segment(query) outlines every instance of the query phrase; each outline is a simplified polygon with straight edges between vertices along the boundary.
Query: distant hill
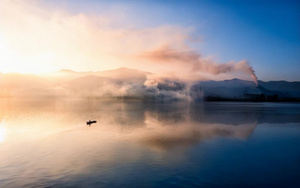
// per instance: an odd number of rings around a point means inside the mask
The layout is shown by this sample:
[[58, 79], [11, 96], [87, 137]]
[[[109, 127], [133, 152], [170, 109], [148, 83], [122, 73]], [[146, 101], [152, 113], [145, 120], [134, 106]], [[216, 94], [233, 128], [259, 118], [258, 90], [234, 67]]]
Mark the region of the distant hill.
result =
[[268, 82], [258, 81], [259, 86], [260, 86], [270, 91], [275, 91], [283, 93], [286, 93], [288, 96], [293, 97], [299, 98], [300, 96], [300, 82], [296, 82], [278, 81], [270, 81]]
[[275, 81], [266, 82], [258, 80], [258, 87], [253, 82], [249, 81], [236, 79], [231, 80], [217, 81], [202, 81], [198, 83], [198, 87], [201, 87], [205, 97], [211, 100], [233, 100], [266, 101], [295, 100], [299, 100], [300, 96], [300, 82]]
[[220, 81], [209, 81], [187, 82], [163, 78], [148, 72], [123, 67], [123, 68], [105, 71], [87, 72], [78, 72], [65, 69], [46, 75], [41, 76], [26, 74], [0, 74], [0, 86], [1, 88], [0, 97], [88, 97], [107, 98], [136, 99], [165, 101], [166, 100], [178, 100], [201, 101], [205, 100], [212, 101], [300, 101], [300, 82], [274, 81], [265, 82], [258, 80], [258, 86], [252, 81], [236, 79]]

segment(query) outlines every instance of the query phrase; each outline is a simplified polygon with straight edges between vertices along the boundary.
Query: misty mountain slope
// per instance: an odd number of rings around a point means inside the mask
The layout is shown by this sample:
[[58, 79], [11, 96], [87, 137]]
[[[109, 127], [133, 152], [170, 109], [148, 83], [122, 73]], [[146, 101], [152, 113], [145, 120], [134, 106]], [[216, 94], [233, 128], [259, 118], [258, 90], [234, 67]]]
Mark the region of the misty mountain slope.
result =
[[260, 97], [259, 95], [263, 95], [266, 97], [271, 96], [281, 98], [300, 98], [300, 87], [296, 87], [300, 84], [300, 82], [294, 82], [278, 81], [267, 82], [259, 81], [259, 86], [258, 84], [257, 88], [254, 82], [236, 79], [231, 80], [217, 81], [203, 81], [198, 83], [198, 86], [202, 88], [204, 96], [219, 97], [226, 98], [247, 98], [251, 97], [255, 98], [255, 96]]
[[251, 81], [236, 79], [220, 81], [209, 81], [187, 82], [169, 78], [167, 79], [151, 73], [133, 69], [122, 68], [107, 71], [89, 72], [77, 72], [65, 69], [51, 74], [41, 76], [22, 74], [0, 74], [0, 97], [47, 97], [51, 96], [68, 97], [95, 97], [100, 98], [102, 97], [148, 99], [155, 100], [185, 100], [200, 101], [204, 100], [208, 97], [214, 97], [229, 100], [271, 100], [280, 100], [296, 98], [300, 98], [300, 82], [293, 82], [277, 81], [267, 82], [259, 81], [259, 85], [256, 87], [255, 83]]
[[201, 88], [201, 89], [203, 93], [203, 97], [207, 97], [208, 96], [213, 97], [217, 97], [233, 99], [238, 98], [243, 98], [245, 93], [259, 94], [259, 92], [256, 88], [255, 83], [252, 81], [240, 80], [235, 78], [235, 79], [230, 80], [218, 81], [201, 81], [196, 84], [197, 87]]
[[147, 72], [136, 70], [137, 69], [119, 68], [121, 69], [109, 70], [110, 71], [89, 72], [93, 74], [91, 75], [84, 76], [62, 83], [63, 87], [67, 89], [71, 93], [75, 95], [83, 96], [104, 97], [126, 97], [145, 98], [169, 100], [170, 99], [185, 98], [187, 97], [185, 83], [181, 83], [168, 80], [163, 80], [159, 81], [155, 80], [148, 80], [147, 77], [149, 76], [153, 76], [154, 74]]
[[271, 90], [275, 90], [282, 89], [288, 91], [293, 91], [300, 90], [300, 82], [295, 82], [279, 81], [271, 81], [267, 82], [261, 81], [259, 79], [258, 84], [261, 86], [267, 89]]
[[287, 95], [291, 97], [296, 97], [296, 98], [300, 97], [300, 82], [296, 82], [278, 81], [271, 81], [267, 82], [259, 81], [258, 84], [264, 88], [271, 91], [280, 91], [281, 93], [285, 93], [285, 95]]
[[94, 75], [100, 76], [103, 77], [116, 79], [120, 79], [128, 81], [146, 80], [147, 76], [149, 75], [153, 75], [152, 73], [148, 72], [141, 71], [136, 69], [131, 69], [123, 67], [121, 68], [112, 70], [102, 71], [95, 72]]
[[217, 81], [201, 81], [200, 80], [199, 85], [206, 87], [223, 87], [227, 88], [240, 87], [256, 87], [255, 83], [253, 81], [243, 80], [241, 80], [236, 78], [231, 80]]
[[62, 81], [62, 82], [66, 81], [70, 81], [79, 78], [87, 76], [92, 75], [109, 79], [116, 79], [125, 81], [132, 81], [143, 80], [143, 81], [148, 77], [146, 76], [155, 75], [149, 72], [146, 72], [135, 69], [131, 69], [123, 67], [122, 68], [110, 70], [93, 72], [93, 71], [82, 72], [78, 72], [66, 69], [61, 70], [48, 75], [46, 75], [52, 78], [52, 79]]
[[220, 97], [225, 98], [242, 98], [244, 95], [245, 91], [245, 87], [231, 87], [233, 88], [227, 87], [203, 87], [204, 96]]
[[136, 79], [132, 74], [131, 78], [125, 79], [120, 79], [109, 77], [91, 75], [75, 78], [74, 80], [68, 81], [62, 84], [65, 89], [72, 95], [86, 97], [126, 97], [124, 96], [133, 97], [140, 97], [145, 95], [145, 88], [143, 85], [145, 78], [136, 77]]
[[256, 87], [260, 90], [261, 94], [263, 94], [269, 96], [275, 96], [275, 95], [280, 98], [287, 98], [292, 97], [288, 94], [290, 93], [285, 90], [269, 90], [261, 86]]

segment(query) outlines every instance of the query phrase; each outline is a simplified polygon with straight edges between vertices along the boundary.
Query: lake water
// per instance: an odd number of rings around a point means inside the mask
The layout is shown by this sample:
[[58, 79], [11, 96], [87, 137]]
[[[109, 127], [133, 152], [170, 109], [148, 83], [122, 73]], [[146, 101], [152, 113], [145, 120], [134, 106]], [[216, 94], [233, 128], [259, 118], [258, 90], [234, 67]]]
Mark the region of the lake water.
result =
[[[181, 102], [175, 103], [156, 103], [136, 101], [122, 101], [83, 99], [42, 100], [36, 99], [0, 99], [0, 187], [178, 187], [300, 187], [300, 104], [282, 103], [203, 103], [197, 104]], [[87, 120], [98, 120], [90, 127], [85, 124]]]

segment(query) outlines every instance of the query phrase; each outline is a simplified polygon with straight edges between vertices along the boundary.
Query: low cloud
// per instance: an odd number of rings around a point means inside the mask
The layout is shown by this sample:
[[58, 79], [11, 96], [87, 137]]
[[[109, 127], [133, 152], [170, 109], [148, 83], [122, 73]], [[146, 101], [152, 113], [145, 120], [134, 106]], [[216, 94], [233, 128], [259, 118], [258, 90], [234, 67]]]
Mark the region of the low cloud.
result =
[[133, 69], [123, 68], [108, 71], [88, 72], [77, 72], [64, 70], [41, 76], [30, 74], [0, 74], [0, 97], [13, 98], [25, 97], [44, 98], [58, 98], [62, 97], [73, 98], [104, 98], [127, 99], [153, 100], [158, 101], [172, 101], [176, 100], [193, 101], [202, 101], [207, 95], [228, 98], [240, 98], [244, 97], [245, 87], [249, 90], [255, 90], [255, 84], [250, 81], [241, 81], [235, 82], [234, 80], [227, 86], [228, 82], [222, 82], [210, 83], [208, 88], [205, 81], [199, 81], [189, 82], [178, 79], [173, 79], [170, 77], [162, 77], [158, 75]]

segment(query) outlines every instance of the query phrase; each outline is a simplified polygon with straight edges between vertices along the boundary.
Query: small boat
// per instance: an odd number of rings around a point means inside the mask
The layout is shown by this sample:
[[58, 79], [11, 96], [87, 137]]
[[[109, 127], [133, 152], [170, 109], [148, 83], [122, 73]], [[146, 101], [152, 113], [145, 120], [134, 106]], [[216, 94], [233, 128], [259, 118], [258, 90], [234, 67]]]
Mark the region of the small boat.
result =
[[96, 123], [97, 123], [97, 121], [93, 121], [89, 120], [87, 123], [86, 121], [87, 125], [91, 126], [91, 124]]

